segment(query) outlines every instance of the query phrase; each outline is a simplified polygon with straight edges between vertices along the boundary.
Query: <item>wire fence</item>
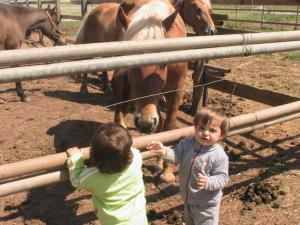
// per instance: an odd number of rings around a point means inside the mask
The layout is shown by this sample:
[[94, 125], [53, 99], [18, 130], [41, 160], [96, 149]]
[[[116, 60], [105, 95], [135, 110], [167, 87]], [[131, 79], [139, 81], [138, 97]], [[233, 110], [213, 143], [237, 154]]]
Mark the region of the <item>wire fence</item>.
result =
[[220, 13], [226, 14], [229, 18], [225, 20], [225, 26], [234, 26], [238, 28], [247, 27], [247, 24], [256, 24], [258, 29], [265, 29], [276, 30], [276, 26], [280, 30], [290, 30], [292, 29], [297, 30], [300, 26], [299, 20], [299, 16], [300, 12], [299, 5], [291, 6], [283, 6], [249, 5], [235, 5], [235, 7], [231, 6], [217, 5], [219, 6], [214, 7], [213, 10]]

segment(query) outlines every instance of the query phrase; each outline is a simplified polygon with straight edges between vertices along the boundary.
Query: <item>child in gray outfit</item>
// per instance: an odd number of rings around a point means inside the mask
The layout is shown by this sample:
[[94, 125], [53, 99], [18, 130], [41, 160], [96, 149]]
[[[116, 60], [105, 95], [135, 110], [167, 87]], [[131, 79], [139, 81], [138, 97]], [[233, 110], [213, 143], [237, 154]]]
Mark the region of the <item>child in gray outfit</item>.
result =
[[194, 119], [195, 134], [193, 137], [189, 137], [182, 139], [174, 149], [164, 146], [161, 142], [151, 141], [147, 147], [150, 151], [154, 151], [168, 161], [180, 164], [179, 174], [180, 192], [183, 198], [184, 204], [184, 220], [187, 225], [217, 225], [219, 222], [219, 212], [222, 195], [222, 190], [229, 179], [228, 172], [229, 163], [228, 158], [221, 145], [216, 143], [226, 135], [229, 129], [229, 121], [222, 111], [212, 108], [202, 108], [196, 115]]

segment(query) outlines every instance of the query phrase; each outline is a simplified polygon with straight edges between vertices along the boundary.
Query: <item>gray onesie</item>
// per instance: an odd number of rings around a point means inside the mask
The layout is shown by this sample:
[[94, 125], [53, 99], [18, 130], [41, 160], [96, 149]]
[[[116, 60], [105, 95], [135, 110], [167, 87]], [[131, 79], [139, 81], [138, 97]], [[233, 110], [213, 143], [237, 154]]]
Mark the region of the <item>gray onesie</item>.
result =
[[[228, 172], [229, 163], [228, 158], [221, 145], [217, 143], [211, 146], [200, 146], [194, 137], [188, 137], [180, 141], [173, 151], [171, 149], [167, 149], [167, 153], [164, 159], [171, 162], [180, 163], [179, 176], [180, 190], [184, 203], [184, 217], [186, 225], [217, 225], [219, 220], [219, 211], [222, 195], [223, 195], [222, 190], [229, 179]], [[197, 182], [198, 178], [198, 173], [202, 173], [208, 177], [207, 185], [204, 190], [200, 190]]]

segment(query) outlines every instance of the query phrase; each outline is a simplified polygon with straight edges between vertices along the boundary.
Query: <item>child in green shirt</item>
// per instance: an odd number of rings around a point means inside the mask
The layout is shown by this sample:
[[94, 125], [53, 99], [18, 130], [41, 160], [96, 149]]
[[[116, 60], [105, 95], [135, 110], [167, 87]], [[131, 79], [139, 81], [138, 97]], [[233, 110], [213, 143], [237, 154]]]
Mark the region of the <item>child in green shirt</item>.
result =
[[105, 123], [97, 130], [92, 142], [90, 156], [91, 161], [94, 167], [89, 168], [85, 166], [82, 154], [78, 148], [71, 148], [67, 150], [68, 159], [67, 164], [69, 170], [71, 183], [74, 187], [91, 192], [94, 205], [96, 209], [96, 213], [101, 225], [147, 225], [145, 190], [142, 175], [142, 157], [139, 151], [132, 147], [132, 139], [128, 131], [121, 126], [115, 123]]

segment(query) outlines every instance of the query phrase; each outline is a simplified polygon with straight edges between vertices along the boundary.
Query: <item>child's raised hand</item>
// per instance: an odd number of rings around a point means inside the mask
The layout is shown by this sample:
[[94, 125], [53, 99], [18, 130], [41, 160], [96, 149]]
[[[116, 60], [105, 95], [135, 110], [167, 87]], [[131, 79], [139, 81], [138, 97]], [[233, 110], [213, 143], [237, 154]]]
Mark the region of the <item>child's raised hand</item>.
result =
[[161, 142], [155, 141], [150, 141], [146, 148], [152, 152], [158, 153], [161, 157], [162, 156], [166, 154], [166, 148]]
[[199, 188], [200, 190], [204, 190], [207, 184], [207, 176], [203, 175], [202, 173], [198, 173], [198, 182]]
[[73, 147], [66, 150], [66, 152], [68, 157], [70, 157], [81, 152], [80, 151], [77, 147]]

